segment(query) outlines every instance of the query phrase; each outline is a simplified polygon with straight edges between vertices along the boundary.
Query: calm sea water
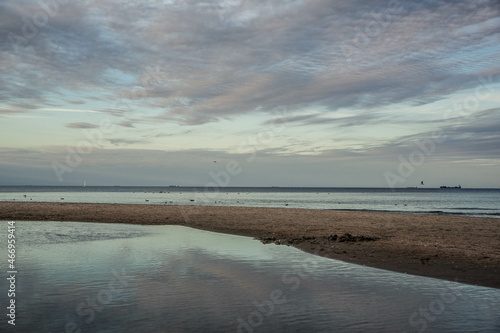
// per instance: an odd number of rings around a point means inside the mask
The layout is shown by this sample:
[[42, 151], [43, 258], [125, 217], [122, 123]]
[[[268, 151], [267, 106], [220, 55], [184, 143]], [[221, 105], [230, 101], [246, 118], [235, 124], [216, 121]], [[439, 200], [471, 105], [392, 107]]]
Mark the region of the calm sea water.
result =
[[[0, 322], [0, 331], [7, 332], [148, 332], [425, 332], [500, 332], [500, 290], [396, 273], [345, 263], [308, 254], [291, 247], [264, 244], [247, 237], [217, 234], [178, 226], [150, 226], [57, 222], [37, 222], [21, 221], [16, 223], [17, 256], [16, 295], [16, 327], [8, 326], [6, 315]], [[0, 283], [2, 304], [6, 304], [7, 283], [4, 277]], [[7, 265], [5, 258], [0, 261], [0, 269], [5, 273]], [[0, 247], [6, 249], [6, 237], [1, 237]], [[0, 228], [7, 231], [7, 222], [0, 222]]]
[[411, 189], [363, 188], [260, 188], [238, 187], [214, 188], [192, 187], [33, 187], [0, 187], [0, 201], [82, 202], [95, 203], [109, 203], [199, 205], [263, 207], [284, 207], [295, 208], [398, 212], [402, 213], [453, 214], [484, 217], [500, 217], [500, 189], [427, 189], [421, 188]]

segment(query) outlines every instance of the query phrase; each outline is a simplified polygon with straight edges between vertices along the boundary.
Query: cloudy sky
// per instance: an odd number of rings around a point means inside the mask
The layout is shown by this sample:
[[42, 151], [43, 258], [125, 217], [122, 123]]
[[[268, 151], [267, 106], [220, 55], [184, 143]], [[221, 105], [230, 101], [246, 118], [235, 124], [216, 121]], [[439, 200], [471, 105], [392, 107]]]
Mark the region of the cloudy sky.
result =
[[222, 186], [415, 186], [423, 179], [427, 187], [460, 184], [467, 187], [500, 187], [500, 4], [497, 0], [463, 1], [210, 0], [149, 0], [135, 1], [99, 0], [0, 0], [0, 185], [100, 185], [206, 185], [212, 183]]

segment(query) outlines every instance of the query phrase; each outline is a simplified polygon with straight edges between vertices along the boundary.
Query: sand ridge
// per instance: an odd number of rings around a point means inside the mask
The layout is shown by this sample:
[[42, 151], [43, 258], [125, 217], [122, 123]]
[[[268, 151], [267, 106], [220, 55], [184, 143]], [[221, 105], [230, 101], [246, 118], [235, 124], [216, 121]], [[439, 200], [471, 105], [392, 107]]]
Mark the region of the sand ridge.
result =
[[29, 202], [0, 202], [0, 220], [68, 221], [120, 223], [154, 225], [176, 224], [206, 230], [254, 237], [266, 243], [289, 245], [326, 257], [394, 271], [492, 287], [500, 289], [500, 220], [491, 218], [478, 218], [458, 216], [426, 215], [348, 211], [273, 208], [157, 205], [134, 204], [49, 203]]

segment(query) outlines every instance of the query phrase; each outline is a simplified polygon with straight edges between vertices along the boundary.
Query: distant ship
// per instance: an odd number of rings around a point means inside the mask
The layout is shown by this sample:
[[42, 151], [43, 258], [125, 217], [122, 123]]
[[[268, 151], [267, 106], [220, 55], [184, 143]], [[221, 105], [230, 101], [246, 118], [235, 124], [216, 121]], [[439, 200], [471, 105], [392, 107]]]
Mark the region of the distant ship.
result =
[[460, 184], [457, 186], [440, 186], [441, 189], [461, 189], [461, 185]]

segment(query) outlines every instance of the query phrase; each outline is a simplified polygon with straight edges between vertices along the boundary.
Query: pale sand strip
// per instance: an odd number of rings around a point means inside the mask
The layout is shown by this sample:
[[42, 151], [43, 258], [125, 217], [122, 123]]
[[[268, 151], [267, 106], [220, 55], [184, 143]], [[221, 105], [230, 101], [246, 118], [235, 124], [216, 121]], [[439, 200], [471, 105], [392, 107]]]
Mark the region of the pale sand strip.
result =
[[[0, 220], [69, 221], [144, 224], [174, 224], [218, 232], [250, 236], [269, 242], [292, 245], [309, 252], [344, 261], [401, 272], [493, 287], [500, 288], [500, 219], [446, 216], [340, 211], [273, 208], [219, 207], [152, 205], [94, 204], [16, 202], [0, 202]], [[345, 237], [346, 232], [354, 237]], [[375, 241], [365, 240], [374, 237]]]

